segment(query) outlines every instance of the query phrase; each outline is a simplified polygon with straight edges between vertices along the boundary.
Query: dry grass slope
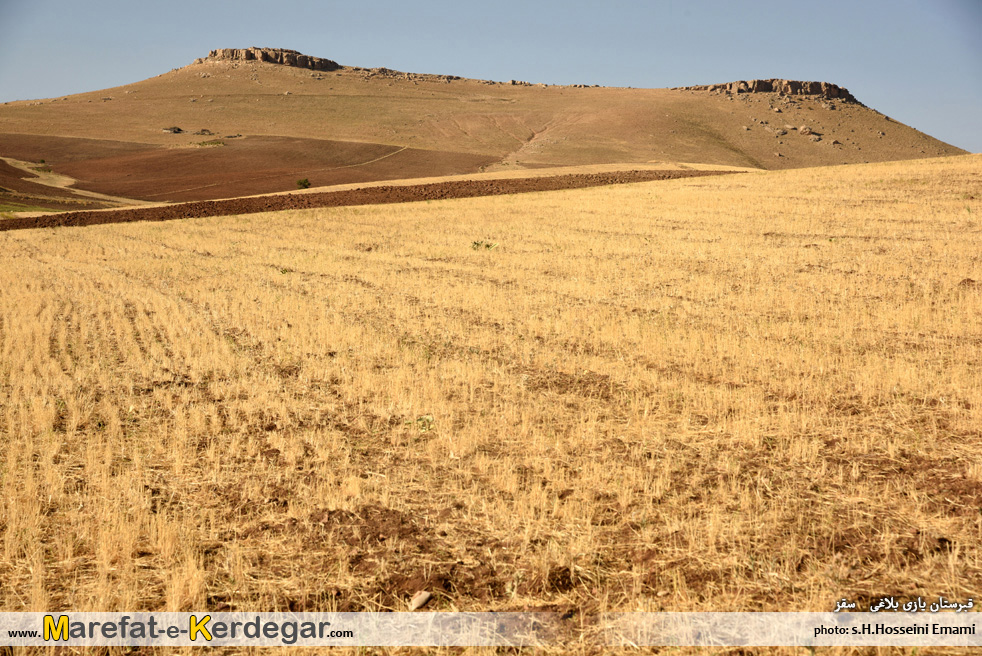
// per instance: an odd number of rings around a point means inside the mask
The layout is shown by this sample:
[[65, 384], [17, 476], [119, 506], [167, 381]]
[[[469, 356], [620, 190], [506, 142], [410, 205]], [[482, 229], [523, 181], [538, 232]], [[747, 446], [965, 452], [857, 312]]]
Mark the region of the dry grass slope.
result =
[[982, 584], [982, 379], [981, 156], [728, 176], [522, 196], [11, 233], [0, 234], [0, 500], [0, 604], [4, 610], [399, 610], [422, 587], [436, 594], [435, 609], [716, 610], [828, 610], [839, 597], [976, 595]]
[[[776, 169], [959, 155], [965, 153], [864, 106], [809, 96], [782, 96], [776, 93], [725, 95], [680, 89], [579, 88], [568, 86], [516, 86], [463, 79], [448, 80], [347, 68], [334, 72], [318, 72], [261, 62], [205, 61], [122, 87], [56, 98], [0, 105], [0, 155], [33, 162], [43, 159], [57, 172], [79, 179], [78, 188], [148, 200], [180, 200], [229, 197], [295, 189], [295, 180], [307, 177], [315, 186], [367, 181], [545, 167], [670, 162]], [[184, 128], [180, 135], [163, 131], [170, 127]]]

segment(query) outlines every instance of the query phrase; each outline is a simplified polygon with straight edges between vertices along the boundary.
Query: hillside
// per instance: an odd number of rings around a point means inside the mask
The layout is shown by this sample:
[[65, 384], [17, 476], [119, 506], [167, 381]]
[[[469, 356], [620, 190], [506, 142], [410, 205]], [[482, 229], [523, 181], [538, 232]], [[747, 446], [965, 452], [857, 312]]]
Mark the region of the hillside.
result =
[[909, 159], [965, 153], [863, 106], [847, 91], [830, 84], [767, 80], [674, 89], [644, 89], [535, 85], [512, 80], [507, 83], [349, 67], [286, 50], [220, 50], [183, 68], [123, 87], [46, 100], [5, 103], [0, 108], [0, 156], [28, 162], [45, 161], [45, 167], [79, 181], [74, 186], [114, 196], [160, 201], [219, 198], [293, 189], [299, 177], [308, 177], [314, 186], [487, 171], [596, 164], [694, 163], [772, 169]]

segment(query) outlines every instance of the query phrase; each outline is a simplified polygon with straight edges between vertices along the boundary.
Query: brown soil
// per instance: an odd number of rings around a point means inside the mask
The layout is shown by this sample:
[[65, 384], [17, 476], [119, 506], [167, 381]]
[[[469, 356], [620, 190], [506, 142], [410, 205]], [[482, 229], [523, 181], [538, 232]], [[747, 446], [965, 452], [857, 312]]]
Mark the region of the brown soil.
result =
[[8, 193], [0, 192], [0, 205], [7, 207], [6, 211], [21, 212], [52, 211], [82, 211], [103, 209], [112, 205], [97, 200], [75, 199], [68, 198], [62, 199], [54, 198], [43, 195]]
[[562, 175], [550, 177], [486, 180], [469, 180], [402, 186], [380, 186], [330, 192], [266, 196], [186, 203], [166, 206], [85, 212], [71, 212], [54, 215], [11, 219], [0, 223], [0, 231], [39, 228], [92, 225], [144, 221], [157, 221], [313, 208], [399, 203], [581, 188], [586, 187], [723, 174], [728, 172], [716, 171], [668, 171], [634, 170], [622, 172]]
[[[24, 194], [29, 194], [36, 193], [45, 189], [34, 182], [30, 181], [29, 174], [8, 164], [4, 161], [0, 161], [0, 189], [6, 192]], [[70, 191], [47, 188], [51, 192], [47, 195], [72, 196]]]
[[69, 210], [100, 209], [108, 205], [88, 198], [80, 198], [74, 195], [71, 190], [42, 185], [32, 181], [28, 173], [9, 165], [5, 161], [0, 161], [0, 204], [22, 205], [30, 207], [41, 207], [53, 210]]
[[105, 139], [51, 136], [27, 134], [0, 133], [0, 151], [4, 156], [26, 161], [38, 161], [44, 158], [47, 165], [74, 162], [140, 152], [147, 150], [147, 144]]
[[474, 172], [495, 161], [493, 157], [463, 153], [433, 151], [381, 144], [271, 136], [238, 136], [204, 135], [195, 137], [200, 145], [172, 147], [104, 140], [0, 134], [0, 154], [27, 161], [47, 160], [56, 172], [76, 179], [79, 188], [115, 196], [158, 201], [196, 201], [296, 190], [299, 178], [307, 178], [314, 187], [418, 177], [433, 177]]

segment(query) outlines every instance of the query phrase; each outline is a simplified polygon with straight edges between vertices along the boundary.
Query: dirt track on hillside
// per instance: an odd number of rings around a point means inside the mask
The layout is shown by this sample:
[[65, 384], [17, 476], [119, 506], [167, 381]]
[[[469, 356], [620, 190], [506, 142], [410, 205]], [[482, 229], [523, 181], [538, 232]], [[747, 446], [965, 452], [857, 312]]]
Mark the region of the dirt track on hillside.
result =
[[484, 180], [466, 180], [403, 186], [388, 185], [330, 192], [265, 196], [185, 203], [165, 206], [88, 212], [73, 212], [35, 217], [10, 219], [0, 222], [0, 231], [37, 228], [66, 227], [145, 221], [159, 221], [326, 207], [387, 204], [571, 189], [607, 185], [725, 174], [721, 171], [677, 171], [636, 170], [621, 172], [576, 174], [531, 178]]

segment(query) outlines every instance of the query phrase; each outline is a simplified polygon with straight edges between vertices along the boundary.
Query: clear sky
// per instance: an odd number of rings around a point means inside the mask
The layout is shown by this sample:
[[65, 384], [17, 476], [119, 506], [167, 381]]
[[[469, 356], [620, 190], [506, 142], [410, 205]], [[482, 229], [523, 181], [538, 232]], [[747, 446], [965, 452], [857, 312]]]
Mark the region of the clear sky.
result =
[[439, 0], [424, 2], [381, 0], [316, 1], [310, 0], [222, 2], [175, 0], [162, 3], [131, 0], [0, 0], [0, 101], [59, 96], [135, 82], [190, 63], [215, 48], [259, 46], [289, 48], [349, 65], [500, 80], [516, 79], [557, 84], [576, 83], [640, 87], [666, 87], [771, 77], [826, 81], [845, 86], [863, 103], [939, 139], [974, 152], [982, 152], [982, 0], [828, 0], [824, 2], [703, 0], [607, 0], [600, 2], [573, 0]]

